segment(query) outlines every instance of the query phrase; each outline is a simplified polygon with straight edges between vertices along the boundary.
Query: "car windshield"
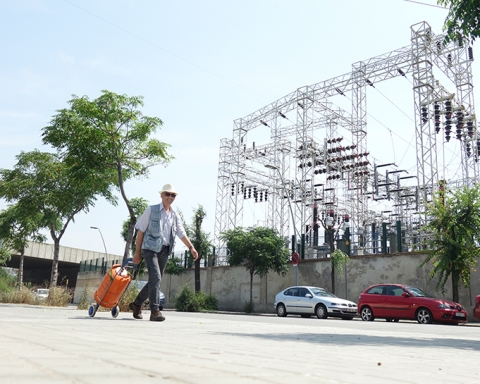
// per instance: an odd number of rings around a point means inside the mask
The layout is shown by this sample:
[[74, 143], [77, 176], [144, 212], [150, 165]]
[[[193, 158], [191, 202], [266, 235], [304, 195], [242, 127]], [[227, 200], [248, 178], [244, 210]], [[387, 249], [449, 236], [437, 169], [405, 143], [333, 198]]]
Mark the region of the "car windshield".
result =
[[406, 289], [415, 296], [418, 297], [429, 297], [431, 298], [435, 296], [433, 296], [419, 288], [415, 287], [407, 286]]
[[48, 294], [48, 289], [38, 289], [37, 292], [39, 294]]
[[310, 288], [311, 292], [316, 296], [323, 297], [336, 297], [336, 296], [324, 289], [318, 288]]

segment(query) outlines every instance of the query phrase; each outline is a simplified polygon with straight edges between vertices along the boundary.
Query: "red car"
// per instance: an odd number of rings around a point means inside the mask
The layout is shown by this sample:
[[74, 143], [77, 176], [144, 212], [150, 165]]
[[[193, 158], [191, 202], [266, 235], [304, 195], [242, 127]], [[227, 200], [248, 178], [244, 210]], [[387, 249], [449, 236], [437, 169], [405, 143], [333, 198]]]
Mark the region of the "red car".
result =
[[480, 319], [480, 295], [476, 296], [476, 301], [474, 309], [474, 317], [478, 319]]
[[458, 323], [463, 323], [467, 322], [468, 318], [467, 312], [463, 306], [457, 303], [450, 301], [433, 297], [419, 288], [398, 284], [378, 284], [368, 288], [360, 295], [358, 303], [358, 311], [363, 321], [373, 321], [376, 317], [380, 318], [384, 318], [388, 321], [397, 321], [401, 319], [417, 320], [420, 324], [429, 324], [435, 322]]

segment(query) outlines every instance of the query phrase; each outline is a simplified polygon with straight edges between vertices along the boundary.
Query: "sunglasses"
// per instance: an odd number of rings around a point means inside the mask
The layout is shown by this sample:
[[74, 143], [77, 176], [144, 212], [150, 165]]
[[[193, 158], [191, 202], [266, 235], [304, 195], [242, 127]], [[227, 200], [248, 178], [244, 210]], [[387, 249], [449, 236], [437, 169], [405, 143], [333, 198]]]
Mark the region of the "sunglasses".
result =
[[178, 195], [174, 193], [164, 192], [164, 195], [167, 197], [172, 197], [174, 198]]

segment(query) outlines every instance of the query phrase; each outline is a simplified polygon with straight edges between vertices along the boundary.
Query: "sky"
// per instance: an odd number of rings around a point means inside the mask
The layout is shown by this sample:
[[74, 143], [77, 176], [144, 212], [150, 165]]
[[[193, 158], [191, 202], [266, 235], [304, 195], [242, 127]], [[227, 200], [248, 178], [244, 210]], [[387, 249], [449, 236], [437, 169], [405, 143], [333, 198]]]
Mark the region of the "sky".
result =
[[[97, 98], [103, 90], [144, 98], [143, 114], [160, 118], [164, 124], [154, 137], [171, 145], [170, 152], [175, 158], [168, 166], [158, 166], [152, 169], [148, 178], [128, 181], [125, 186], [128, 197], [143, 197], [152, 204], [160, 202], [158, 192], [166, 182], [173, 184], [179, 194], [174, 204], [190, 223], [194, 208], [201, 204], [208, 213], [202, 226], [213, 238], [220, 139], [232, 137], [233, 121], [249, 114], [301, 87], [322, 81], [350, 72], [353, 63], [410, 45], [410, 26], [426, 20], [436, 34], [440, 34], [447, 11], [436, 6], [435, 0], [408, 1], [402, 0], [206, 0], [202, 1], [186, 0], [0, 0], [0, 168], [13, 169], [19, 152], [37, 149], [47, 151], [52, 149], [42, 145], [41, 132], [58, 110], [67, 107], [72, 95]], [[393, 156], [397, 162], [415, 157], [412, 147], [413, 128], [407, 131], [406, 125], [412, 126], [413, 100], [411, 83], [396, 79], [368, 90], [369, 120], [379, 126], [378, 134], [369, 136], [369, 145], [381, 147], [378, 158], [387, 162]], [[103, 252], [102, 236], [90, 226], [100, 227], [108, 253], [122, 255], [125, 246], [119, 232], [129, 213], [121, 199], [115, 207], [100, 198], [90, 212], [79, 214], [63, 236], [60, 245]], [[473, 63], [474, 82], [480, 74], [478, 62]], [[0, 200], [0, 210], [8, 205]]]

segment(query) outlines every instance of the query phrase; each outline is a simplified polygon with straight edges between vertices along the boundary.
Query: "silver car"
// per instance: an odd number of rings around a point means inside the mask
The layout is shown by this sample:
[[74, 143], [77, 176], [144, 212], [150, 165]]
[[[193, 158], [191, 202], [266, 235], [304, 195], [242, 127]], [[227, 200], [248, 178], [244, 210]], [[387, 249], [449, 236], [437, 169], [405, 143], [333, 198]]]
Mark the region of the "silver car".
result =
[[[130, 284], [130, 285], [134, 285], [139, 292], [147, 283], [147, 281], [137, 280], [132, 280]], [[160, 290], [159, 300], [160, 298], [159, 306], [159, 310], [163, 310], [165, 303], [165, 296], [163, 292], [161, 291]]]
[[295, 286], [286, 289], [276, 295], [274, 306], [276, 312], [279, 317], [284, 317], [290, 314], [300, 315], [303, 317], [308, 317], [315, 315], [320, 319], [324, 319], [328, 317], [339, 317], [346, 320], [350, 320], [357, 315], [357, 306], [354, 302], [339, 298], [325, 289], [316, 287], [306, 286]]

